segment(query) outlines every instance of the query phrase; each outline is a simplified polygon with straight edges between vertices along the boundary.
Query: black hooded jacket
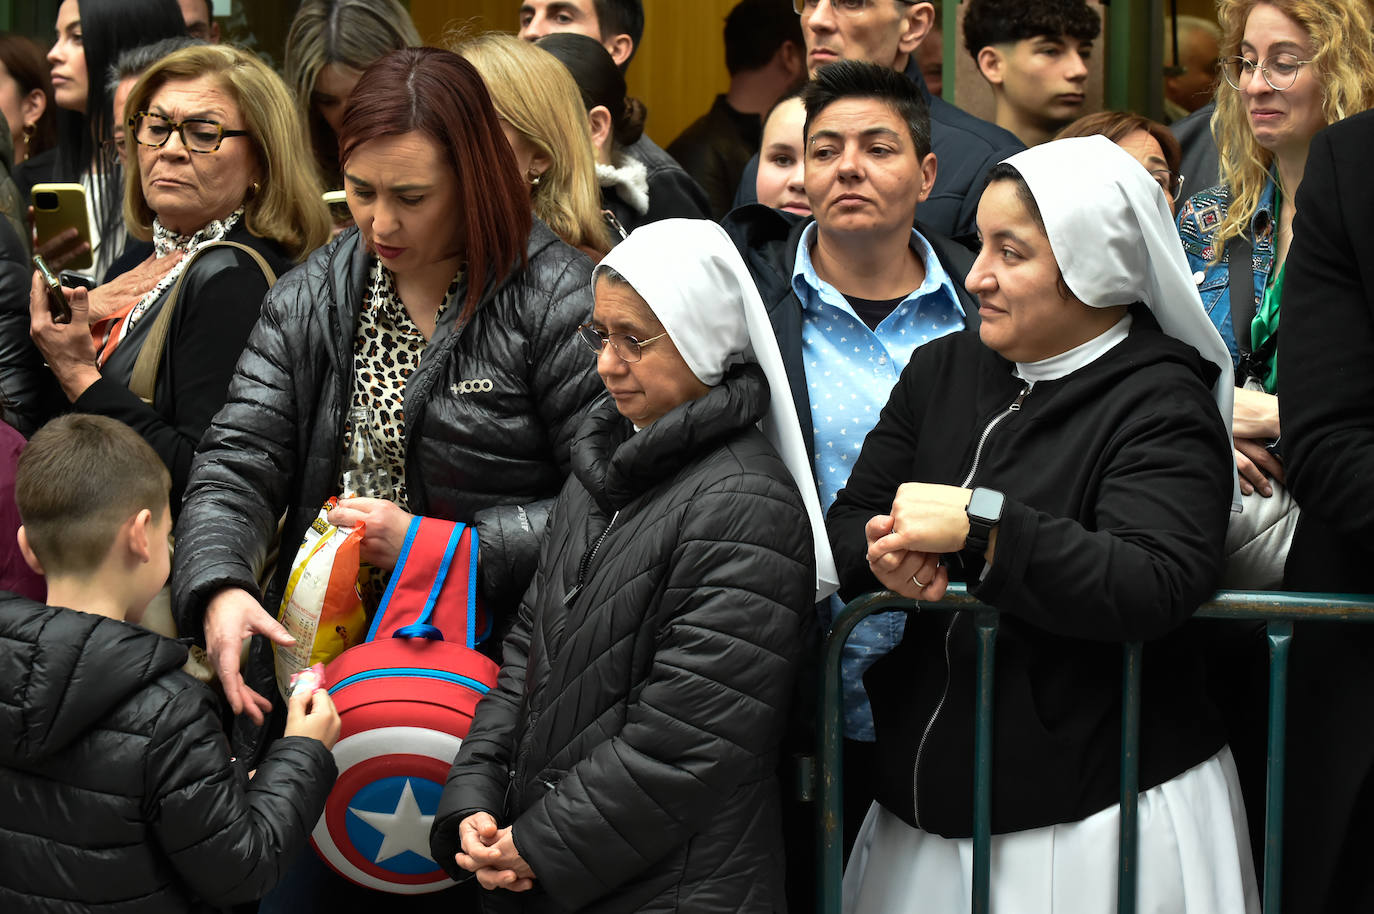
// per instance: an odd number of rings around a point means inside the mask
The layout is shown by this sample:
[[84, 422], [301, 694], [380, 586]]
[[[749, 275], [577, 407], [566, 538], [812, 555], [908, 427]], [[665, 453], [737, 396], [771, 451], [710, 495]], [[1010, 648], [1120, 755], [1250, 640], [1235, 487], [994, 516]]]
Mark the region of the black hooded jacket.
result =
[[9, 594], [0, 595], [0, 876], [0, 909], [9, 912], [105, 912], [121, 914], [207, 911], [264, 896], [305, 842], [323, 808], [337, 771], [332, 755], [319, 740], [291, 736], [275, 743], [250, 782], [233, 767], [211, 692], [180, 670], [188, 655], [185, 647], [132, 624], [40, 604]]
[[771, 912], [785, 910], [776, 754], [790, 699], [803, 622], [814, 600], [814, 555], [810, 523], [788, 470], [753, 423], [767, 410], [768, 384], [758, 366], [743, 364], [703, 397], [678, 407], [636, 434], [607, 398], [587, 415], [574, 445], [574, 471], [554, 510], [537, 572], [508, 641], [497, 689], [482, 700], [453, 768], [431, 833], [432, 854], [457, 876], [468, 875], [452, 866], [461, 820], [478, 811], [490, 812], [502, 826], [513, 824], [513, 841], [536, 876], [534, 892], [487, 892], [486, 910], [534, 912]]
[[[965, 573], [975, 596], [1002, 611], [996, 653], [992, 825], [997, 834], [1081, 819], [1117, 802], [1119, 775], [1122, 641], [1148, 641], [1144, 652], [1140, 772], [1142, 791], [1176, 776], [1219, 751], [1225, 740], [1215, 710], [1204, 696], [1201, 663], [1177, 629], [1216, 588], [1232, 489], [1229, 439], [1209, 389], [1217, 369], [1183, 343], [1162, 334], [1142, 309], [1128, 337], [1097, 360], [1059, 379], [1028, 385], [971, 330], [920, 346], [905, 370], [826, 521], [845, 597], [880, 589], [867, 564], [864, 524], [875, 515], [888, 513], [899, 484], [911, 481], [959, 486], [990, 487], [1006, 494], [992, 565], [975, 562]], [[903, 642], [864, 676], [874, 712], [879, 760], [878, 801], [908, 823], [948, 837], [968, 837], [972, 823], [975, 634], [966, 613], [911, 613]]]

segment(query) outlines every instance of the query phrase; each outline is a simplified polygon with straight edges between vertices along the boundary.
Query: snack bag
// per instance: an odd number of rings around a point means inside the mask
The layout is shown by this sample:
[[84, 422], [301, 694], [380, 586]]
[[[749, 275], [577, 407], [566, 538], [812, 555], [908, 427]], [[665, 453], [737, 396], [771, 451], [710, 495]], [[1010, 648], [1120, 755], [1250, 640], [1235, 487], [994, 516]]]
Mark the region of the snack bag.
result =
[[364, 533], [363, 524], [353, 528], [337, 528], [328, 522], [327, 515], [337, 504], [337, 498], [330, 498], [308, 529], [294, 560], [277, 619], [296, 640], [294, 647], [274, 645], [276, 676], [282, 698], [289, 698], [292, 676], [313, 665], [327, 663], [364, 638], [367, 625], [366, 611], [357, 585], [359, 574], [359, 546]]

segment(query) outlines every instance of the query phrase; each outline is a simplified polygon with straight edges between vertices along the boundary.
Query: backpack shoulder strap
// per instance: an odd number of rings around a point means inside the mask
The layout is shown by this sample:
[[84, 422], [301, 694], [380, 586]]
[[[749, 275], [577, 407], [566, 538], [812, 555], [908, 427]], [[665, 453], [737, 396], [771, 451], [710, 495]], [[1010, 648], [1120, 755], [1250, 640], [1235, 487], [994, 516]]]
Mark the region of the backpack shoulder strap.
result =
[[173, 316], [177, 306], [182, 285], [190, 270], [192, 262], [204, 252], [217, 247], [231, 247], [247, 253], [259, 267], [267, 281], [269, 289], [276, 283], [276, 274], [260, 253], [251, 247], [238, 242], [220, 241], [205, 245], [194, 253], [183, 268], [169, 292], [168, 299], [155, 318], [136, 358], [128, 388], [149, 405], [153, 404], [156, 382]]

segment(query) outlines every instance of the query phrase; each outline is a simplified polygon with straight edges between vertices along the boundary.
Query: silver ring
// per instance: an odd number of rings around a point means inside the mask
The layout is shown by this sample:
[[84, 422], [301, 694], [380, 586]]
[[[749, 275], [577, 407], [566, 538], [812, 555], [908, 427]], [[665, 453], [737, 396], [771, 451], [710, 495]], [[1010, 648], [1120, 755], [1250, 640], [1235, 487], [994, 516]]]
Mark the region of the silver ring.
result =
[[923, 589], [928, 585], [921, 582], [913, 575], [911, 579], [914, 584]]

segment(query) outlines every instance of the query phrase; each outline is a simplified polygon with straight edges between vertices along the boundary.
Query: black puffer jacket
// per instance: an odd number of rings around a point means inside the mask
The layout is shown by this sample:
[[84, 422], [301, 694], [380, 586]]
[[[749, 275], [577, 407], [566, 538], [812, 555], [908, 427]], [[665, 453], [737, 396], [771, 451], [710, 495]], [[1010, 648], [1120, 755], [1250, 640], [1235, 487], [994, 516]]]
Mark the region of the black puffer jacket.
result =
[[462, 818], [487, 810], [503, 825], [514, 823], [513, 841], [537, 877], [533, 892], [486, 894], [487, 910], [622, 912], [769, 912], [785, 910], [775, 753], [786, 716], [803, 622], [814, 600], [814, 561], [810, 525], [787, 469], [753, 424], [767, 408], [767, 384], [757, 366], [739, 366], [702, 399], [684, 404], [635, 435], [608, 399], [588, 414], [574, 446], [574, 471], [554, 511], [536, 574], [506, 647], [498, 688], [482, 701], [449, 778], [431, 837], [433, 857], [452, 868]]
[[319, 740], [296, 736], [277, 741], [250, 782], [234, 772], [211, 692], [181, 671], [186, 648], [135, 625], [41, 604], [8, 594], [0, 596], [0, 859], [0, 909], [9, 912], [150, 912], [202, 911], [256, 899], [273, 886], [321, 814], [336, 771], [332, 755]]
[[28, 437], [50, 417], [66, 407], [67, 400], [30, 337], [29, 291], [33, 271], [24, 242], [6, 219], [0, 218], [0, 398], [5, 406], [5, 420]]
[[[405, 390], [406, 477], [410, 510], [417, 514], [475, 523], [480, 534], [482, 595], [499, 620], [510, 615], [533, 572], [548, 511], [567, 474], [569, 445], [579, 411], [602, 390], [591, 355], [574, 330], [591, 316], [591, 263], [536, 221], [527, 247], [528, 265], [485, 294], [468, 325], [456, 327], [457, 308], [447, 310]], [[353, 345], [370, 259], [357, 231], [350, 231], [279, 280], [263, 304], [263, 314], [236, 369], [225, 403], [203, 440], [192, 469], [179, 520], [173, 584], [176, 616], [181, 632], [200, 635], [205, 602], [222, 588], [234, 586], [258, 594], [253, 572], [285, 510], [282, 547], [290, 553], [327, 498], [338, 494], [344, 423], [353, 380]], [[257, 688], [271, 688], [270, 650], [259, 642], [244, 673]], [[290, 562], [281, 562], [262, 603], [276, 611]], [[460, 381], [490, 380], [492, 389], [461, 393]], [[251, 747], [236, 739], [241, 754], [252, 757]]]

